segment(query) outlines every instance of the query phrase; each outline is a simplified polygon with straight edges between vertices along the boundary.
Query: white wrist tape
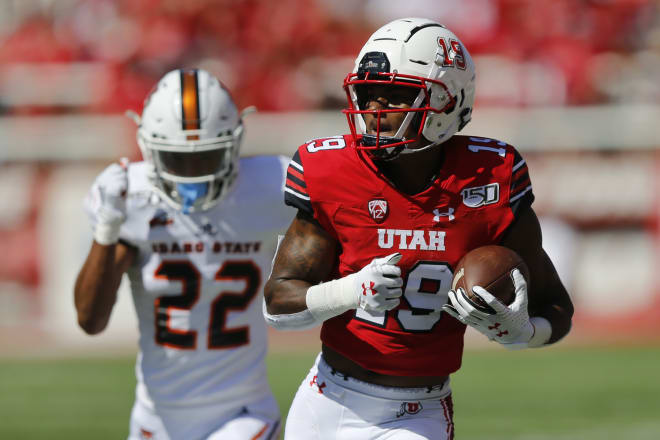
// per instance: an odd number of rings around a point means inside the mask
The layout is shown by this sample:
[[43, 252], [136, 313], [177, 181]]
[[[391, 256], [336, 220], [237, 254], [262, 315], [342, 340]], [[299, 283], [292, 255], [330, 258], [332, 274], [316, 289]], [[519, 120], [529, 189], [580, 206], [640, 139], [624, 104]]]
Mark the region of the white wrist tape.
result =
[[120, 225], [115, 225], [102, 223], [98, 223], [95, 225], [93, 237], [96, 242], [102, 245], [109, 245], [116, 244], [118, 241], [120, 233]]
[[300, 312], [289, 314], [270, 315], [267, 311], [265, 300], [262, 303], [262, 310], [265, 320], [269, 325], [278, 330], [305, 330], [316, 326], [320, 324], [320, 322], [316, 320], [309, 310], [305, 310]]
[[550, 322], [544, 317], [537, 316], [530, 318], [530, 321], [534, 327], [535, 330], [533, 335], [530, 340], [526, 345], [531, 348], [540, 347], [546, 344], [550, 338], [552, 334], [552, 328]]
[[355, 290], [353, 279], [356, 274], [352, 274], [342, 278], [322, 283], [311, 287], [307, 290], [306, 299], [306, 304], [308, 309], [317, 321], [321, 322], [341, 314], [351, 309], [356, 309], [358, 306], [358, 296]]

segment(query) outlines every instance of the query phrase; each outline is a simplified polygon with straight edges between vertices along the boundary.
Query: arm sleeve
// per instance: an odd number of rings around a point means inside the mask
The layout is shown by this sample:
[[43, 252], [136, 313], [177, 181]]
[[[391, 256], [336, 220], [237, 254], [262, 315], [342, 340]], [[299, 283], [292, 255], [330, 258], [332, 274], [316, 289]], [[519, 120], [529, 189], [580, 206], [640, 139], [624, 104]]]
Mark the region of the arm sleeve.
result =
[[304, 170], [299, 152], [297, 150], [288, 165], [284, 193], [284, 199], [286, 204], [308, 213], [313, 216], [314, 214], [313, 208], [310, 200], [304, 175]]

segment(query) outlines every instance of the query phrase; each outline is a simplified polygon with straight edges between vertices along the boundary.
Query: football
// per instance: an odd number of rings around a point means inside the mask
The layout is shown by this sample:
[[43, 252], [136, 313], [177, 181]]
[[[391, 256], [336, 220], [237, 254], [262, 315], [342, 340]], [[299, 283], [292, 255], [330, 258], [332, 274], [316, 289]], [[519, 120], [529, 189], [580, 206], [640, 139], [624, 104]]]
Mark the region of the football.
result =
[[481, 286], [499, 300], [506, 305], [510, 305], [515, 298], [513, 279], [511, 274], [514, 268], [518, 268], [529, 285], [530, 281], [529, 270], [526, 264], [516, 252], [506, 247], [494, 245], [489, 245], [473, 249], [463, 256], [455, 269], [452, 285], [452, 290], [460, 294], [457, 289], [462, 288], [468, 302], [477, 309], [486, 313], [495, 314], [495, 310], [472, 292], [472, 286]]

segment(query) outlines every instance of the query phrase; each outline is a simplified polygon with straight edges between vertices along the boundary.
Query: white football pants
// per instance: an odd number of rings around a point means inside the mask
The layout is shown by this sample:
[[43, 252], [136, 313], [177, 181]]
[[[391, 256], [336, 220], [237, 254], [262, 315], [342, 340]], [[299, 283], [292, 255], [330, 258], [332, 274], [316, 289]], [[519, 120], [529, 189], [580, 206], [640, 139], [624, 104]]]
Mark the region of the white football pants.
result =
[[136, 400], [131, 413], [129, 440], [222, 440], [226, 439], [247, 440], [277, 440], [280, 430], [280, 415], [278, 405], [271, 394], [263, 399], [230, 414], [224, 413], [216, 413], [206, 408], [180, 408], [173, 410], [152, 409]]
[[287, 417], [285, 432], [285, 440], [421, 440], [452, 440], [454, 431], [453, 427], [453, 411], [449, 381], [442, 385], [431, 388], [395, 388], [376, 385], [361, 381], [332, 372], [331, 368], [319, 354], [314, 365], [298, 390]]

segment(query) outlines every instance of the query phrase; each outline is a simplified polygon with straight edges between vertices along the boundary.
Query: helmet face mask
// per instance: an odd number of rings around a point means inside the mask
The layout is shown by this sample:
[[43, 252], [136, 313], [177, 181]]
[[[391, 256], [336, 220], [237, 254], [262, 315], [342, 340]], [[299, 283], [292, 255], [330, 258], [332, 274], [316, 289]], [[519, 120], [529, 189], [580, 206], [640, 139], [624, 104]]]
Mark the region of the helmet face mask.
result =
[[228, 92], [215, 77], [203, 70], [173, 70], [163, 77], [146, 100], [137, 137], [144, 158], [151, 166], [151, 179], [156, 191], [169, 205], [186, 213], [207, 210], [219, 202], [228, 192], [237, 174], [239, 150], [244, 127], [235, 105]]
[[[420, 151], [443, 142], [465, 126], [470, 119], [474, 98], [474, 65], [468, 52], [453, 33], [440, 24], [426, 19], [412, 18], [392, 21], [376, 31], [365, 44], [357, 58], [354, 70], [343, 81], [349, 107], [344, 110], [353, 136], [359, 140], [356, 144], [358, 149], [368, 150], [377, 158], [392, 158], [398, 155]], [[382, 105], [366, 106], [369, 98], [365, 92], [366, 87], [390, 87], [394, 95], [396, 89], [408, 88], [413, 95], [417, 89], [417, 95], [404, 105], [377, 101]], [[396, 130], [386, 124], [385, 129], [380, 126], [380, 121], [389, 118], [388, 112], [405, 115]]]
[[[447, 102], [443, 108], [431, 107], [431, 85], [435, 84], [440, 90], [446, 90], [446, 86], [440, 82], [398, 73], [380, 72], [376, 74], [368, 73], [364, 74], [352, 73], [345, 79], [344, 85], [349, 101], [349, 108], [344, 111], [348, 118], [349, 126], [353, 135], [357, 135], [360, 127], [363, 141], [359, 147], [366, 150], [375, 150], [407, 145], [418, 141], [420, 137], [429, 112], [441, 113], [454, 106], [456, 100], [446, 91], [446, 99], [441, 100]], [[405, 88], [417, 94], [403, 107], [391, 107], [375, 109], [368, 109], [366, 105], [369, 99], [367, 92], [360, 90], [373, 85], [380, 85], [391, 89], [390, 95], [396, 95], [397, 88]], [[405, 117], [393, 136], [386, 136], [381, 134], [380, 121], [385, 113], [404, 113]], [[374, 134], [367, 134], [369, 123], [364, 119], [368, 114], [375, 119], [377, 126]], [[405, 136], [411, 133], [415, 135], [411, 137]]]

